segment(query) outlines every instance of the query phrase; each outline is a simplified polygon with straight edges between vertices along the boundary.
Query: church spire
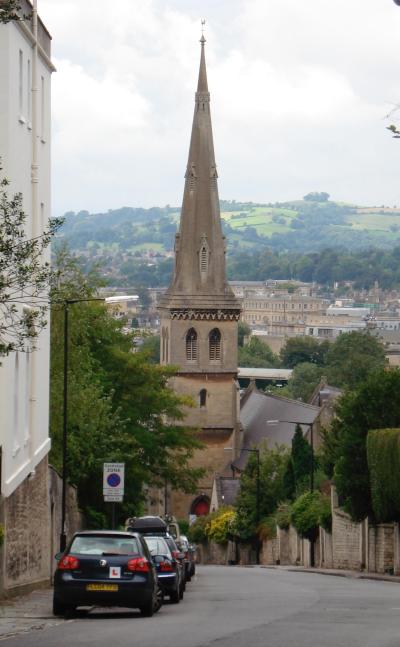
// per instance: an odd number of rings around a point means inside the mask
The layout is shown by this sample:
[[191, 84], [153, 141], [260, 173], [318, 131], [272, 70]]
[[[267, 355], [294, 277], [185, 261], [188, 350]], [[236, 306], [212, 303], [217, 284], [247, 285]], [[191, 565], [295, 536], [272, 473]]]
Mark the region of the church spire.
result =
[[197, 90], [195, 96], [195, 106], [188, 160], [185, 177], [185, 183], [179, 231], [176, 236], [175, 251], [175, 267], [173, 280], [166, 294], [167, 299], [176, 306], [189, 302], [196, 307], [221, 307], [238, 308], [239, 305], [226, 281], [225, 270], [225, 242], [221, 226], [217, 178], [210, 109], [210, 95], [208, 89], [205, 53], [205, 39], [202, 33], [200, 63]]

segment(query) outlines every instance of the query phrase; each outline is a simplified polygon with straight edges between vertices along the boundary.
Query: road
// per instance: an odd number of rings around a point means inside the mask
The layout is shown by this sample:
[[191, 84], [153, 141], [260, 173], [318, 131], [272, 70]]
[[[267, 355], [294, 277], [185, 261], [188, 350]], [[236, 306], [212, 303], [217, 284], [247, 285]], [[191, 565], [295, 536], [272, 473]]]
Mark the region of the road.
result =
[[137, 646], [148, 647], [308, 647], [312, 644], [316, 647], [400, 647], [400, 584], [385, 582], [353, 579], [300, 572], [281, 569], [204, 566], [198, 568], [198, 574], [187, 587], [184, 600], [178, 605], [166, 604], [156, 616], [148, 619], [135, 612], [122, 610], [94, 610], [89, 613], [47, 628], [4, 640], [2, 644], [12, 647], [107, 647]]

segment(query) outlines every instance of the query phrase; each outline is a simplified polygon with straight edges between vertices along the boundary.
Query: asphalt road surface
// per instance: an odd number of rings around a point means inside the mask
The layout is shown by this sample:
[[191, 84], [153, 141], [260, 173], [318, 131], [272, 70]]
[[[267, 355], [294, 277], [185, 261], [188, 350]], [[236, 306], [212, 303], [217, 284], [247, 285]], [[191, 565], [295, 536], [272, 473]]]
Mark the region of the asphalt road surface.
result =
[[198, 574], [187, 587], [184, 600], [178, 605], [165, 604], [159, 613], [152, 618], [142, 618], [137, 611], [95, 609], [88, 613], [48, 628], [3, 640], [2, 644], [12, 647], [127, 647], [310, 647], [400, 647], [400, 584], [289, 571], [281, 569], [205, 566], [198, 568]]

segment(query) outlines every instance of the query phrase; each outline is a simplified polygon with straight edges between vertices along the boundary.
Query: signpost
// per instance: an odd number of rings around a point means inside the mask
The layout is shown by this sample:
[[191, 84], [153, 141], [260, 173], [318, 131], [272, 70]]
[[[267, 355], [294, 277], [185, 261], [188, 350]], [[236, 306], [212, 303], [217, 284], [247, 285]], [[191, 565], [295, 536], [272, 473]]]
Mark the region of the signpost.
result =
[[104, 501], [112, 503], [112, 529], [115, 529], [115, 502], [123, 502], [124, 490], [125, 463], [103, 463], [103, 491]]

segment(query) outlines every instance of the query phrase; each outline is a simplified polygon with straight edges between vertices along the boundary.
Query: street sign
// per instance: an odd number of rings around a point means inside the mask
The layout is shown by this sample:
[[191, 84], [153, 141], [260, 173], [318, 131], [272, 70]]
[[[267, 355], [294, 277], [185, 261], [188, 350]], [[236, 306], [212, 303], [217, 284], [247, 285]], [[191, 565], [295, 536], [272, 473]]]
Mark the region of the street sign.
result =
[[124, 494], [124, 473], [125, 463], [103, 463], [103, 494], [106, 501], [122, 501]]
[[122, 502], [123, 500], [123, 496], [114, 495], [114, 496], [109, 495], [111, 496], [104, 495], [104, 501], [107, 502]]

